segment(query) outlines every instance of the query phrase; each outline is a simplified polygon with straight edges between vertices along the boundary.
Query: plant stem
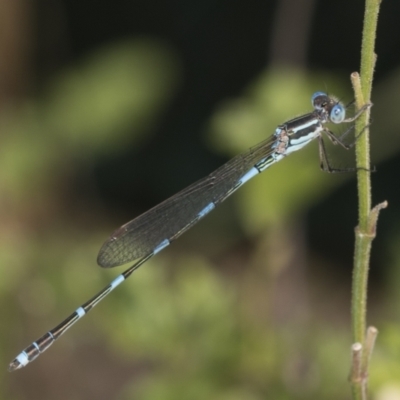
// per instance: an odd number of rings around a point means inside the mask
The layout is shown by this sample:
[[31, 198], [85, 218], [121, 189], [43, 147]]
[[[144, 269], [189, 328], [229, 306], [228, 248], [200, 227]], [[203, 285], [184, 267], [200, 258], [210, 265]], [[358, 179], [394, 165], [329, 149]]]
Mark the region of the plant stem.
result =
[[[353, 366], [351, 376], [351, 380], [353, 391], [353, 400], [366, 400], [367, 392], [368, 362], [373, 346], [366, 346], [365, 338], [366, 330], [367, 295], [368, 274], [371, 245], [376, 231], [376, 223], [380, 209], [386, 207], [385, 202], [371, 210], [370, 152], [369, 133], [368, 125], [371, 109], [367, 109], [356, 121], [356, 135], [361, 135], [356, 144], [356, 149], [358, 189], [359, 223], [356, 232], [352, 295], [352, 314], [353, 342], [362, 345], [360, 352], [353, 353]], [[351, 75], [357, 106], [359, 109], [365, 104], [370, 102], [373, 76], [376, 58], [374, 51], [378, 14], [381, 0], [366, 0], [362, 41], [361, 64], [361, 77], [356, 72]], [[375, 337], [377, 332], [375, 329]]]

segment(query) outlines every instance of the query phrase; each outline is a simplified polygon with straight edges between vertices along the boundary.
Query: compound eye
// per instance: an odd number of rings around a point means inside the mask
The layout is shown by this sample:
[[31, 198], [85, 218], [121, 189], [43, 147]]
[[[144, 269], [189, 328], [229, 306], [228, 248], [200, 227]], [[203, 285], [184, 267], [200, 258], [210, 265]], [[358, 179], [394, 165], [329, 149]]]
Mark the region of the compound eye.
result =
[[327, 97], [327, 94], [323, 92], [315, 92], [312, 96], [311, 100], [313, 108], [321, 108], [321, 104], [316, 104], [316, 99], [320, 97]]
[[331, 109], [330, 114], [330, 119], [333, 123], [338, 124], [342, 122], [345, 118], [345, 109], [342, 104], [338, 103]]

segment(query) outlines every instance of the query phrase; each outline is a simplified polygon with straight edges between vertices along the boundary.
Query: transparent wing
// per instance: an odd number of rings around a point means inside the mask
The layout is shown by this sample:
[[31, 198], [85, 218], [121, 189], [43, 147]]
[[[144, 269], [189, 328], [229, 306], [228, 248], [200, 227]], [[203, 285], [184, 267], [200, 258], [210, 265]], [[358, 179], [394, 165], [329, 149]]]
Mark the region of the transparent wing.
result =
[[217, 205], [226, 198], [244, 174], [248, 171], [259, 161], [267, 157], [273, 152], [272, 145], [276, 140], [274, 135], [232, 159], [206, 177], [194, 183], [158, 205], [117, 229], [101, 247], [98, 257], [98, 264], [104, 267], [115, 267], [147, 255], [153, 251], [163, 240], [173, 238], [188, 228], [200, 219], [198, 214], [211, 203]]

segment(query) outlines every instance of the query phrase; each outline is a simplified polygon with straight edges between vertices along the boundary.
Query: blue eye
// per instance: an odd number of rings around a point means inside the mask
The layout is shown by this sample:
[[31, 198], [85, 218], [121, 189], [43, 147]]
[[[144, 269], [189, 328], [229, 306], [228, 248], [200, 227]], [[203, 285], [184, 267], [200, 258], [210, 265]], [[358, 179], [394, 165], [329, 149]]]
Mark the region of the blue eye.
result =
[[311, 101], [314, 108], [316, 106], [315, 103], [316, 98], [321, 97], [327, 97], [327, 94], [323, 92], [315, 92], [312, 96]]
[[342, 104], [338, 103], [331, 109], [330, 116], [329, 116], [331, 121], [334, 123], [338, 124], [342, 122], [345, 118], [345, 109]]

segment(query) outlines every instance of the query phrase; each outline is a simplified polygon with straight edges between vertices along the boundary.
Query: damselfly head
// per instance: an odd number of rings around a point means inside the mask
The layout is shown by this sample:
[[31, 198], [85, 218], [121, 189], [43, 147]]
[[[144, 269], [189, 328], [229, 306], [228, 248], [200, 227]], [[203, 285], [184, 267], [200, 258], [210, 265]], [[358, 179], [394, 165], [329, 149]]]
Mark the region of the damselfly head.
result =
[[323, 92], [317, 92], [312, 95], [312, 104], [314, 108], [318, 111], [323, 111], [323, 115], [320, 116], [324, 119], [328, 120], [333, 123], [338, 124], [344, 121], [346, 113], [345, 107], [335, 98], [332, 96], [330, 96]]

